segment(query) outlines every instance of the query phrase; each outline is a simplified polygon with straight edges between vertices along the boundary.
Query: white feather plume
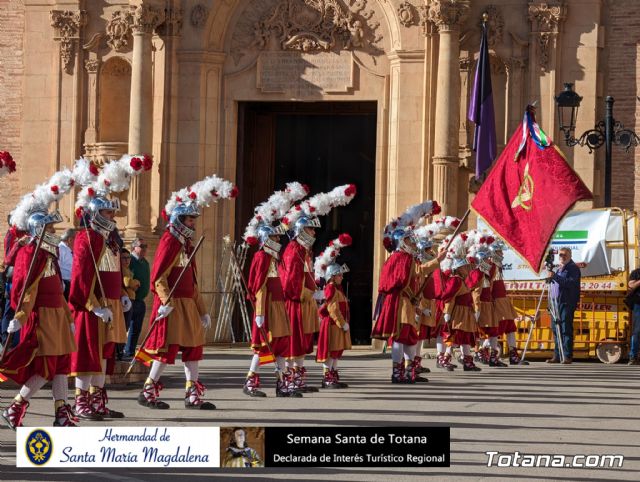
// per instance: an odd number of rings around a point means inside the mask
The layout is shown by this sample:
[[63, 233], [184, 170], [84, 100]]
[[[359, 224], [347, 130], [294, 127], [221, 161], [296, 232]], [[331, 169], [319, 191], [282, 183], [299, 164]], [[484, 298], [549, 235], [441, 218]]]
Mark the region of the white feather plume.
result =
[[250, 244], [254, 244], [257, 240], [257, 230], [261, 223], [272, 225], [275, 221], [283, 218], [291, 207], [293, 203], [302, 199], [308, 194], [308, 187], [298, 182], [291, 182], [286, 185], [286, 189], [274, 192], [267, 200], [256, 207], [254, 211], [254, 215], [246, 227], [243, 239]]
[[340, 206], [347, 206], [355, 196], [356, 192], [356, 187], [352, 184], [347, 184], [336, 187], [329, 192], [317, 194], [290, 209], [282, 220], [283, 224], [288, 228], [294, 225], [297, 220], [303, 215], [314, 217], [326, 215], [334, 208]]
[[66, 168], [57, 172], [47, 181], [37, 186], [34, 191], [23, 196], [18, 204], [11, 214], [10, 223], [14, 226], [21, 230], [27, 230], [29, 215], [36, 210], [48, 211], [49, 207], [52, 203], [60, 200], [67, 193], [72, 189], [75, 184], [71, 170]]
[[237, 194], [238, 190], [231, 182], [215, 175], [211, 175], [195, 183], [189, 187], [183, 188], [173, 193], [166, 204], [164, 210], [164, 215], [169, 218], [173, 209], [180, 204], [191, 202], [196, 203], [198, 207], [207, 207], [221, 199], [225, 199], [234, 198]]
[[337, 238], [330, 242], [326, 249], [315, 258], [314, 265], [315, 280], [323, 280], [327, 269], [331, 264], [336, 263], [337, 258], [339, 255], [342, 248], [352, 245], [352, 237], [346, 233], [341, 235]]

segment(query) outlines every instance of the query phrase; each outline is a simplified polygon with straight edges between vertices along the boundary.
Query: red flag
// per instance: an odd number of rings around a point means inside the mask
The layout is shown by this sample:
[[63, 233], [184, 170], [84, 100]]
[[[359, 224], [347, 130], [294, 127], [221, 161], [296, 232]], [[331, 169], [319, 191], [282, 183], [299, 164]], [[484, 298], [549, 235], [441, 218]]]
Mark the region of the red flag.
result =
[[471, 204], [472, 209], [528, 263], [531, 269], [537, 272], [540, 270], [545, 251], [558, 224], [570, 208], [579, 200], [592, 199], [592, 194], [579, 177], [567, 163], [562, 153], [546, 136], [536, 123], [532, 113], [527, 110], [523, 121], [510, 140]]

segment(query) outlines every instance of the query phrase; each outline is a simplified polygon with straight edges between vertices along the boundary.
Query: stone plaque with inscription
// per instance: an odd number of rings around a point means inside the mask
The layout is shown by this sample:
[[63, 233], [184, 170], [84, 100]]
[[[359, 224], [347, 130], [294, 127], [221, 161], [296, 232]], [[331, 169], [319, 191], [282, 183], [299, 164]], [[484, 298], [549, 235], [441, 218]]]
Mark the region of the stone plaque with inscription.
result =
[[266, 93], [285, 93], [298, 97], [318, 93], [344, 93], [353, 87], [353, 60], [351, 52], [343, 51], [335, 52], [306, 53], [300, 52], [262, 52], [258, 58], [257, 69], [257, 88]]

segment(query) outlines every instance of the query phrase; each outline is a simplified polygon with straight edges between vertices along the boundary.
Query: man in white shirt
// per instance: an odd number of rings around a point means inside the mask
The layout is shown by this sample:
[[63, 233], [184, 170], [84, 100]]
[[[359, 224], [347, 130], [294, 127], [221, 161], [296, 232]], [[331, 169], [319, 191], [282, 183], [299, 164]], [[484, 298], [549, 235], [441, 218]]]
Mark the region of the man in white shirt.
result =
[[64, 296], [66, 300], [68, 300], [69, 294], [71, 275], [72, 263], [72, 248], [75, 237], [75, 229], [67, 229], [61, 237], [61, 241], [59, 244], [59, 264], [64, 285]]

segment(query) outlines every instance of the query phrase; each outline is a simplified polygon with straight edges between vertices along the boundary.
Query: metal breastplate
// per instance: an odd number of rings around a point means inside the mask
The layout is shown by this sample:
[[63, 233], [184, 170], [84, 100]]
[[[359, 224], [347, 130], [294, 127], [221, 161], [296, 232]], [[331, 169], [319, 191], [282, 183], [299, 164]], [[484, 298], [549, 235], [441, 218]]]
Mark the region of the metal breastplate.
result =
[[175, 266], [181, 268], [182, 268], [188, 265], [189, 258], [184, 251], [183, 249], [179, 254], [178, 261]]
[[279, 277], [279, 276], [276, 264], [275, 259], [272, 259], [269, 265], [269, 267], [267, 275], [268, 278], [275, 278]]
[[106, 248], [102, 256], [99, 261], [98, 266], [98, 270], [104, 272], [119, 272], [121, 268], [120, 263], [120, 258], [119, 253], [114, 253], [110, 248]]
[[57, 272], [56, 267], [55, 267], [53, 258], [49, 257], [48, 257], [42, 277], [45, 278], [53, 276], [57, 276]]

